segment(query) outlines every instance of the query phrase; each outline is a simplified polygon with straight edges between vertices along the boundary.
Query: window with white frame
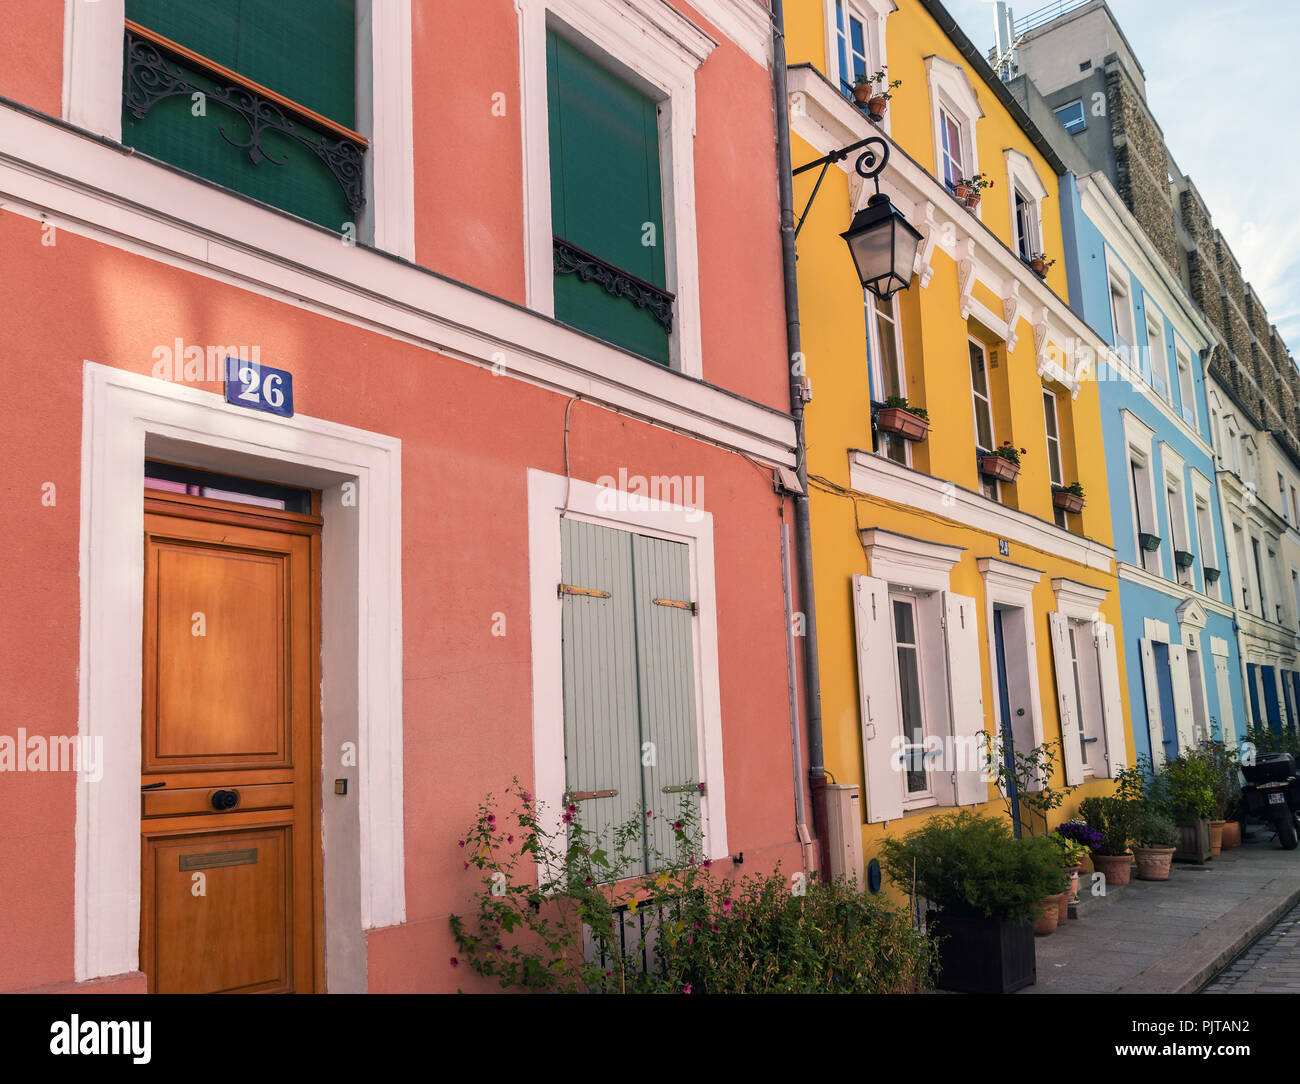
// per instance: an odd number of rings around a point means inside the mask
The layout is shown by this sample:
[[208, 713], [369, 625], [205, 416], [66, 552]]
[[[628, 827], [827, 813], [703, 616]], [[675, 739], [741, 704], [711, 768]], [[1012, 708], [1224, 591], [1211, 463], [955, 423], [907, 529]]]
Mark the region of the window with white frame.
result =
[[[907, 398], [907, 387], [898, 312], [897, 294], [885, 302], [869, 292], [864, 292], [869, 358], [870, 395], [873, 401], [882, 404], [894, 399]], [[903, 465], [910, 465], [910, 444], [897, 435], [875, 431], [875, 451]]]
[[986, 802], [988, 793], [977, 755], [954, 763], [935, 760], [947, 748], [976, 749], [984, 727], [980, 637], [974, 599], [949, 591], [949, 573], [961, 554], [960, 548], [870, 529], [862, 533], [872, 575], [853, 577], [855, 626], [858, 655], [859, 702], [865, 772], [867, 821], [894, 820], [910, 808]]
[[1283, 619], [1283, 610], [1278, 582], [1275, 577], [1277, 566], [1277, 552], [1269, 547], [1266, 552], [1266, 573], [1268, 580], [1267, 594], [1269, 601], [1269, 608], [1265, 614], [1266, 620], [1275, 621], [1281, 623]]
[[1130, 292], [1121, 278], [1112, 272], [1109, 278], [1110, 299], [1115, 351], [1123, 362], [1131, 366], [1136, 364], [1133, 316]]
[[1041, 252], [1037, 236], [1037, 225], [1033, 202], [1023, 193], [1019, 187], [1013, 186], [1014, 219], [1016, 232], [1016, 249], [1021, 258], [1027, 261], [1032, 259]]
[[[1159, 554], [1160, 537], [1156, 522], [1149, 457], [1145, 450], [1130, 445], [1130, 458], [1129, 467], [1133, 506], [1133, 519], [1138, 561], [1145, 570], [1159, 574], [1160, 569]], [[1152, 548], [1148, 549], [1143, 540], [1144, 535], [1155, 539]]]
[[[973, 408], [977, 453], [981, 455], [991, 454], [996, 450], [987, 349], [975, 339], [968, 340]], [[980, 475], [980, 485], [983, 495], [996, 501], [1000, 498], [999, 484], [997, 480]]]
[[1251, 574], [1246, 558], [1245, 537], [1242, 529], [1238, 524], [1233, 524], [1233, 535], [1238, 564], [1237, 570], [1240, 583], [1241, 605], [1247, 612], [1254, 612], [1252, 609], [1250, 584]]
[[1009, 192], [1011, 221], [1013, 232], [1012, 243], [1021, 259], [1026, 261], [1043, 254], [1042, 206], [1048, 192], [1032, 162], [1025, 154], [1009, 148], [1005, 153]]
[[1086, 119], [1084, 105], [1082, 100], [1077, 100], [1055, 109], [1055, 114], [1067, 131], [1073, 134], [1086, 129]]
[[1279, 510], [1283, 519], [1290, 523], [1290, 515], [1288, 506], [1286, 481], [1282, 472], [1277, 471], [1277, 479], [1279, 494]]
[[[1058, 401], [1055, 394], [1049, 388], [1043, 388], [1044, 416], [1050, 481], [1053, 487], [1061, 487], [1065, 485], [1059, 425]], [[1067, 514], [1063, 509], [1054, 506], [1054, 518], [1056, 525], [1063, 528], [1067, 527]]]
[[[961, 178], [974, 176], [980, 171], [975, 131], [978, 120], [984, 115], [977, 92], [962, 66], [933, 55], [925, 59], [929, 88], [934, 151], [935, 177], [949, 186], [955, 185]], [[977, 206], [974, 213], [978, 216], [982, 213]]]
[[1292, 590], [1293, 603], [1295, 608], [1294, 612], [1297, 616], [1297, 620], [1300, 621], [1300, 573], [1293, 567], [1290, 571]]
[[1196, 494], [1194, 511], [1202, 571], [1204, 593], [1211, 597], [1220, 598], [1220, 586], [1218, 580], [1212, 582], [1206, 573], [1206, 569], [1213, 569], [1221, 575], [1214, 541], [1212, 522], [1209, 510], [1208, 490], [1206, 495]]
[[1169, 522], [1169, 535], [1171, 554], [1173, 558], [1173, 574], [1176, 581], [1183, 584], [1192, 584], [1193, 574], [1190, 566], [1180, 567], [1179, 560], [1185, 560], [1190, 551], [1187, 536], [1187, 520], [1181, 478], [1173, 472], [1166, 472], [1166, 509]]
[[1151, 315], [1151, 310], [1148, 305], [1147, 334], [1147, 350], [1149, 361], [1149, 381], [1156, 392], [1163, 398], [1172, 401], [1172, 393], [1167, 379], [1168, 375], [1167, 355], [1162, 323], [1160, 319]]
[[856, 80], [860, 77], [873, 75], [877, 69], [872, 65], [868, 51], [868, 37], [867, 24], [845, 0], [835, 0], [835, 27], [838, 67], [841, 90], [851, 97]]
[[1195, 429], [1198, 425], [1198, 418], [1193, 373], [1189, 356], [1180, 349], [1177, 354], [1177, 366], [1181, 405], [1181, 413], [1185, 421]]
[[1266, 581], [1261, 553], [1260, 539], [1252, 536], [1250, 541], [1256, 587], [1259, 603], [1259, 614], [1266, 619], [1270, 618], [1269, 609], [1270, 599], [1266, 589]]

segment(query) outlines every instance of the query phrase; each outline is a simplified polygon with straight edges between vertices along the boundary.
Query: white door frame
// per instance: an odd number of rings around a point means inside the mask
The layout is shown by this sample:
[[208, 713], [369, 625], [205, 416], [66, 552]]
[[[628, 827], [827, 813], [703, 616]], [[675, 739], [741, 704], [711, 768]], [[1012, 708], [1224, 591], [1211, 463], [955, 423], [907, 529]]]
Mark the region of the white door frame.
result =
[[[84, 372], [81, 465], [79, 735], [102, 738], [102, 778], [92, 783], [83, 772], [77, 782], [74, 963], [77, 982], [139, 970], [141, 713], [144, 465], [146, 455], [203, 468], [322, 490], [322, 831], [329, 844], [324, 870], [328, 991], [365, 991], [365, 930], [405, 922], [403, 806], [400, 440], [301, 415], [284, 419], [227, 404], [216, 394], [86, 361]], [[356, 802], [334, 796], [332, 779], [350, 775], [355, 781]], [[342, 767], [339, 754], [343, 741], [356, 742], [356, 768]]]

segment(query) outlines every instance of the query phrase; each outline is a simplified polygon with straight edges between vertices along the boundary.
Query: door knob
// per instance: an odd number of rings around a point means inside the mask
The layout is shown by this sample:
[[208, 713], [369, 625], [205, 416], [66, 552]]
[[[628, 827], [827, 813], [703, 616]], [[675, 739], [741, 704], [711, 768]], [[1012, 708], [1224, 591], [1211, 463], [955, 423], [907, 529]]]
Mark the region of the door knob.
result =
[[226, 811], [231, 809], [237, 805], [238, 801], [238, 792], [234, 790], [221, 789], [214, 792], [211, 798], [211, 803], [214, 809], [220, 811]]

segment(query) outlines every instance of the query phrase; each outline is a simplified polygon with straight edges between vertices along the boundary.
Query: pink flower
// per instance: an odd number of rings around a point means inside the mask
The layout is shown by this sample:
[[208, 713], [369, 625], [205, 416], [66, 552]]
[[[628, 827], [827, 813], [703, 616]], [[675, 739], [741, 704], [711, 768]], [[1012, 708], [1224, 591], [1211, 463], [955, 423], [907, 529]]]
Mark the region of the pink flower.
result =
[[692, 990], [692, 984], [686, 984], [682, 990], [683, 994], [690, 994]]
[[653, 811], [648, 809], [646, 812], [646, 817], [648, 818], [652, 818], [653, 816]]
[[716, 923], [712, 923], [710, 927], [712, 932], [718, 932], [718, 926]]
[[562, 822], [566, 824], [572, 823], [573, 819], [573, 815], [567, 812], [562, 815]]
[[461, 839], [458, 843], [459, 847], [463, 849], [465, 845], [465, 841]]
[[678, 820], [673, 823], [673, 827], [675, 831], [679, 831], [683, 830], [683, 822], [680, 820]]
[[459, 966], [459, 960], [454, 956], [450, 958], [450, 964], [453, 968]]
[[469, 861], [465, 861], [464, 864], [464, 869], [468, 869], [470, 864]]
[[566, 810], [569, 814], [576, 814], [577, 810], [576, 804], [571, 803], [567, 805]]
[[496, 818], [495, 818], [494, 814], [488, 814], [486, 819], [488, 824], [494, 824]]
[[698, 789], [702, 794], [705, 790], [705, 783], [702, 782], [698, 784]]
[[524, 803], [531, 803], [532, 797], [530, 793], [525, 790], [522, 794], [522, 799]]
[[702, 864], [704, 869], [710, 869], [712, 864], [711, 859], [706, 859]]
[[507, 836], [507, 842], [508, 844], [512, 844], [514, 838], [512, 834]]

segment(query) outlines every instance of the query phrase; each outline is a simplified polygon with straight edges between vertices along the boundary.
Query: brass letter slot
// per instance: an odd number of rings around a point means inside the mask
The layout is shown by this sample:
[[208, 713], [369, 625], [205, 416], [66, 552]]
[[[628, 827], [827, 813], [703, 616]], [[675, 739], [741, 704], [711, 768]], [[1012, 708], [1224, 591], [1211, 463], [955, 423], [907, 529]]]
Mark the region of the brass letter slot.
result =
[[696, 792], [701, 793], [705, 793], [705, 784], [686, 784], [688, 785], [664, 786], [661, 789], [663, 793], [691, 793]]
[[653, 604], [656, 605], [686, 610], [694, 614], [698, 612], [698, 608], [697, 603], [689, 601], [683, 601], [658, 598], [652, 600]]
[[609, 789], [604, 790], [573, 792], [569, 797], [574, 801], [582, 801], [616, 796], [618, 793], [617, 789]]
[[214, 868], [253, 864], [258, 862], [258, 852], [256, 847], [252, 848], [193, 854], [183, 854], [179, 856], [179, 868], [181, 872]]
[[557, 594], [562, 597], [564, 595], [572, 595], [599, 598], [611, 598], [610, 592], [598, 589], [586, 588], [565, 584], [558, 584]]

